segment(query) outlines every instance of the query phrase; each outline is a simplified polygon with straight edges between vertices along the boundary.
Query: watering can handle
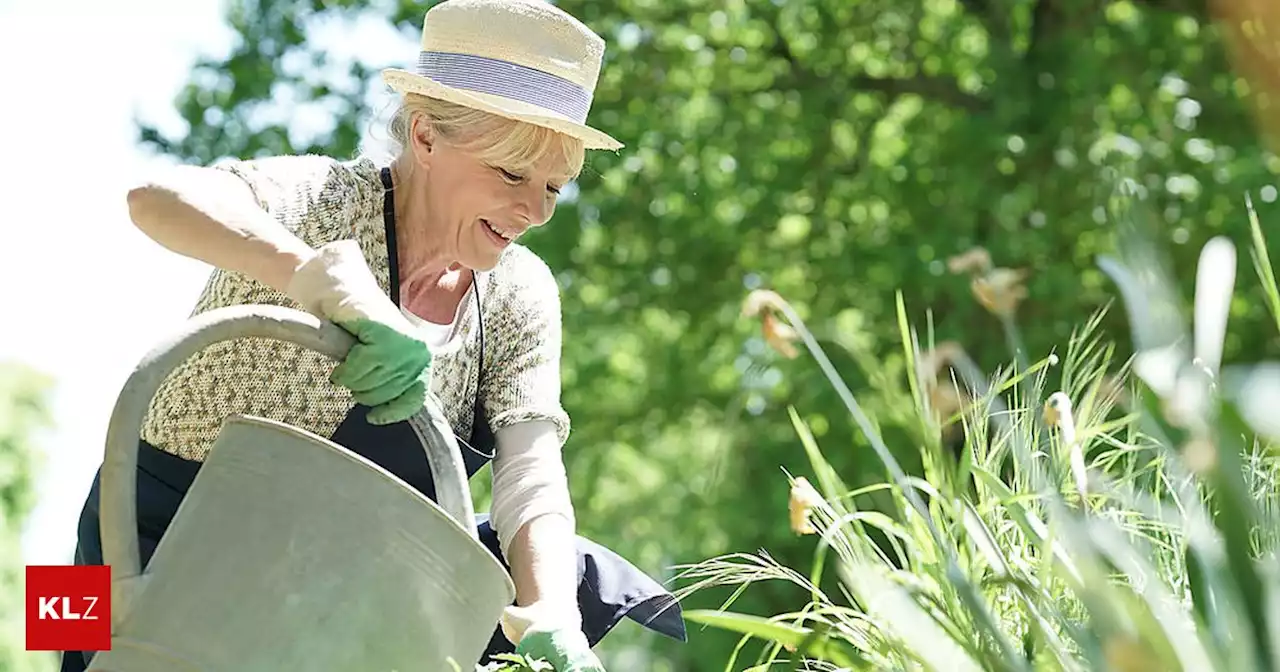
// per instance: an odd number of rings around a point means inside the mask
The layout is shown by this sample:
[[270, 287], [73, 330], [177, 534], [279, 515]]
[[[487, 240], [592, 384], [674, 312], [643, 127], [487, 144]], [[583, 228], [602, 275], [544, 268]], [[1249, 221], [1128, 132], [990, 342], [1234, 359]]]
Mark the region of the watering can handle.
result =
[[[249, 305], [221, 308], [198, 315], [148, 353], [127, 380], [113, 410], [108, 428], [101, 477], [100, 529], [104, 563], [112, 568], [113, 583], [122, 584], [141, 575], [136, 518], [136, 477], [139, 439], [144, 418], [154, 395], [169, 373], [186, 359], [213, 344], [229, 340], [254, 337], [282, 340], [306, 347], [340, 361], [355, 342], [353, 337], [341, 328], [301, 311], [269, 305]], [[473, 538], [478, 540], [469, 488], [463, 460], [449, 422], [430, 394], [424, 407], [409, 421], [425, 450], [436, 488], [438, 504]], [[122, 615], [127, 604], [119, 604]]]

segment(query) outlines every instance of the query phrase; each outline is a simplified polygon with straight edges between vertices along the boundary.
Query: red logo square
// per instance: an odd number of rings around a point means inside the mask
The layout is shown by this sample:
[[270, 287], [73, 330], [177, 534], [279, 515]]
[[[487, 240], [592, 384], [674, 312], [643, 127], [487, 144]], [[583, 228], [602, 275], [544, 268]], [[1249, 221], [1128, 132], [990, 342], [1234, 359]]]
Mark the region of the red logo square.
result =
[[102, 651], [111, 649], [111, 568], [105, 565], [63, 566], [26, 566], [26, 649], [32, 651]]

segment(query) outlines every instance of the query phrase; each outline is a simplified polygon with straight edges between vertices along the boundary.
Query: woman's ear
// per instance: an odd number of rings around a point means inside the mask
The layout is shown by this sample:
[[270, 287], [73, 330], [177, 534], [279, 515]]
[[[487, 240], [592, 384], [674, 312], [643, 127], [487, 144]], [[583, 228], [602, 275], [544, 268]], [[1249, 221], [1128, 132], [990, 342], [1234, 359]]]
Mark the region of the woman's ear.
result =
[[415, 115], [411, 124], [410, 141], [411, 149], [415, 158], [415, 164], [424, 169], [429, 168], [430, 161], [436, 138], [434, 129], [431, 123], [421, 115]]

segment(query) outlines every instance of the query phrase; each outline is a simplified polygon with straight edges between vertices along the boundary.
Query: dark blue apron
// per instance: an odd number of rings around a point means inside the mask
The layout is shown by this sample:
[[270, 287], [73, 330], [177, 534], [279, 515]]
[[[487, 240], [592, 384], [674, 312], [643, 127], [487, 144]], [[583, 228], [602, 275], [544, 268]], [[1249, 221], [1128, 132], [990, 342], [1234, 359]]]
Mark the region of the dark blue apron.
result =
[[[683, 642], [686, 638], [681, 609], [676, 599], [662, 585], [611, 550], [579, 535], [576, 539], [578, 579], [577, 597], [583, 620], [582, 630], [593, 647], [624, 618], [629, 618], [654, 631]], [[168, 454], [140, 440], [137, 481], [137, 511], [140, 557], [145, 568], [199, 470], [200, 463]], [[407, 422], [381, 426], [366, 422], [369, 407], [355, 406], [330, 439], [380, 465], [435, 502], [436, 493], [429, 466], [418, 439]], [[473, 476], [492, 459], [497, 444], [484, 412], [480, 390], [484, 380], [481, 365], [471, 434], [468, 440], [458, 437], [468, 477]], [[99, 525], [100, 472], [95, 477], [80, 517], [75, 565], [103, 564]], [[383, 170], [382, 179], [388, 190], [384, 207], [392, 280], [398, 278], [394, 237], [394, 214], [389, 171]], [[509, 570], [487, 515], [481, 513], [476, 520], [480, 541]], [[63, 656], [61, 672], [83, 672], [93, 652], [69, 652]], [[483, 662], [498, 653], [508, 653], [515, 649], [496, 626]], [[482, 322], [478, 325], [480, 360], [483, 364], [484, 331]], [[391, 282], [393, 301], [398, 302], [398, 282]], [[480, 305], [478, 282], [473, 282], [478, 309]]]

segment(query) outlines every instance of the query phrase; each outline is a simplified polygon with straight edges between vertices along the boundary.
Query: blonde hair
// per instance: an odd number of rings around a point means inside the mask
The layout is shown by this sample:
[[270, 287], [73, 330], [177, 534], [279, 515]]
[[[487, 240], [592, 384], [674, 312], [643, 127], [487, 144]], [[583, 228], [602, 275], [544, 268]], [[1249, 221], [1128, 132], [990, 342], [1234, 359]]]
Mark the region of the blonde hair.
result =
[[582, 169], [585, 158], [584, 143], [580, 140], [544, 127], [509, 119], [483, 111], [409, 92], [403, 98], [391, 118], [388, 129], [392, 140], [400, 148], [408, 147], [414, 117], [423, 116], [443, 140], [460, 149], [474, 154], [484, 162], [516, 172], [526, 171], [548, 158], [561, 164], [566, 181], [576, 178]]

